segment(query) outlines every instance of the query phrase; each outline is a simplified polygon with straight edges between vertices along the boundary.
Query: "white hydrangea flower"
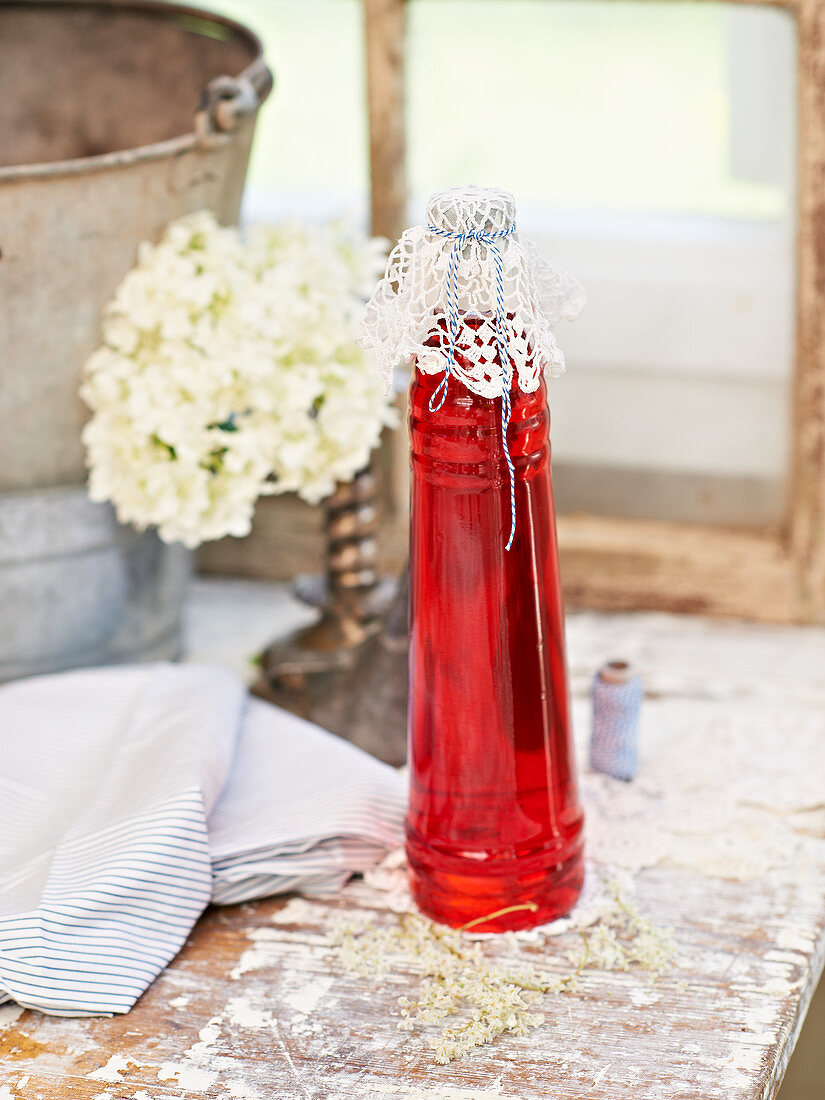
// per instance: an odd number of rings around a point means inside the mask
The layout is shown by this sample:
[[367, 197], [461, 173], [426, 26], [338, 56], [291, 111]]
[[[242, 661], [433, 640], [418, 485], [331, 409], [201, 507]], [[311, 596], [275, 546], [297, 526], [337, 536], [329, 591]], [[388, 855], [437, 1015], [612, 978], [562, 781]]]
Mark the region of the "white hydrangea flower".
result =
[[105, 313], [102, 344], [87, 360], [81, 394], [93, 414], [84, 431], [91, 499], [113, 502], [120, 520], [140, 528], [155, 525], [163, 539], [193, 547], [206, 540], [249, 534], [255, 502], [262, 495], [291, 491], [316, 504], [365, 465], [384, 428], [396, 423], [396, 414], [383, 396], [371, 356], [354, 343], [353, 334], [366, 299], [383, 269], [386, 242], [346, 231], [339, 223], [309, 228], [295, 222], [252, 228], [243, 239], [237, 229], [220, 226], [209, 211], [201, 211], [173, 222], [158, 245], [141, 244], [136, 265], [125, 277]]

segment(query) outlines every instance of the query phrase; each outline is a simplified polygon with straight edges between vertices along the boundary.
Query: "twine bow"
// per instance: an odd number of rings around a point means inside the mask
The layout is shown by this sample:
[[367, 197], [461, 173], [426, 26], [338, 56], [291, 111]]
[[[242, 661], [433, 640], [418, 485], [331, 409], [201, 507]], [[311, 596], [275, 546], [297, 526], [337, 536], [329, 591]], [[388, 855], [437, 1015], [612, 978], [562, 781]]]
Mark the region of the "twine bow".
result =
[[449, 325], [447, 363], [443, 379], [431, 396], [429, 406], [431, 412], [439, 411], [446, 398], [449, 381], [455, 362], [459, 328], [459, 317], [457, 279], [457, 267], [462, 250], [467, 241], [474, 241], [488, 245], [493, 256], [496, 275], [496, 295], [495, 318], [496, 341], [502, 369], [501, 414], [502, 443], [509, 474], [511, 526], [506, 548], [509, 552], [514, 539], [516, 526], [515, 488], [515, 471], [507, 440], [507, 435], [511, 414], [510, 388], [512, 379], [512, 370], [509, 357], [509, 340], [504, 295], [503, 261], [498, 241], [511, 235], [515, 230], [515, 224], [503, 229], [486, 232], [469, 230], [453, 231], [427, 224], [430, 232], [453, 241], [448, 267], [447, 292], [447, 308]]

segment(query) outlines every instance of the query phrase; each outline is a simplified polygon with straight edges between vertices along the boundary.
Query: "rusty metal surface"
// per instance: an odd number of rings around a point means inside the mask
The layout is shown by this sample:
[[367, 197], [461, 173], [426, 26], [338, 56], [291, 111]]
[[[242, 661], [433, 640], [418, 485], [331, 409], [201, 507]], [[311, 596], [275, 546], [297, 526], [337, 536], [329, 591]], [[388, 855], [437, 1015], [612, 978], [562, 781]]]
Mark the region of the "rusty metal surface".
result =
[[87, 414], [77, 394], [82, 364], [98, 342], [101, 309], [134, 261], [139, 241], [157, 238], [170, 220], [201, 207], [210, 207], [226, 223], [237, 219], [255, 119], [254, 111], [240, 119], [236, 130], [199, 141], [194, 132], [196, 110], [206, 86], [220, 75], [258, 80], [263, 96], [269, 88], [257, 38], [235, 25], [200, 12], [202, 23], [232, 31], [226, 42], [193, 33], [169, 17], [194, 19], [196, 9], [124, 3], [0, 3], [0, 144], [7, 160], [36, 157], [37, 163], [0, 167], [0, 302], [0, 418], [6, 427], [0, 446], [0, 492], [81, 483], [86, 479], [79, 434]]
[[[80, 434], [88, 414], [78, 395], [82, 366], [99, 341], [102, 309], [134, 262], [140, 241], [157, 239], [172, 219], [207, 206], [226, 224], [237, 220], [258, 105], [272, 86], [257, 37], [239, 25], [195, 8], [121, 0], [25, 0], [0, 0], [0, 424], [0, 501], [59, 487], [82, 490], [86, 472]], [[21, 598], [18, 572], [0, 562], [0, 606], [13, 606], [18, 630], [22, 617], [32, 619], [32, 638], [54, 609], [43, 599], [71, 599], [71, 594], [30, 581]], [[139, 557], [156, 584], [141, 584], [141, 598], [150, 608], [169, 575], [168, 550], [150, 534], [134, 545], [128, 533], [112, 531], [112, 546]], [[120, 603], [89, 578], [85, 626], [97, 637], [114, 637], [112, 618], [132, 615], [131, 596]], [[40, 652], [27, 650], [26, 667], [52, 668], [58, 659], [43, 641]], [[93, 520], [80, 491], [72, 523], [104, 523], [103, 515]], [[2, 535], [6, 561], [22, 548], [8, 530]], [[95, 649], [96, 659], [107, 659], [106, 647]], [[32, 500], [32, 516], [46, 515]], [[70, 659], [62, 649], [59, 664]]]
[[128, 270], [133, 266], [140, 241], [157, 239], [170, 220], [203, 207], [212, 208], [223, 222], [237, 219], [254, 122], [246, 120], [228, 143], [209, 149], [192, 148], [161, 159], [124, 163], [88, 176], [82, 174], [0, 181], [0, 300], [4, 305], [0, 330], [0, 420], [6, 425], [0, 445], [0, 492], [50, 485], [80, 484], [86, 479], [80, 432], [89, 413], [77, 395], [83, 363], [99, 342], [101, 311]]
[[271, 75], [263, 60], [261, 41], [251, 31], [234, 21], [191, 7], [137, 0], [0, 0], [0, 183], [7, 179], [68, 173], [81, 174], [137, 161], [159, 159], [197, 145], [195, 115], [210, 83], [228, 79], [250, 85], [261, 103], [271, 89]]
[[155, 535], [119, 526], [110, 507], [90, 502], [83, 488], [62, 488], [0, 495], [0, 607], [3, 613], [0, 634], [0, 682], [49, 670], [148, 659], [176, 659], [181, 653], [180, 620], [192, 555], [181, 546], [166, 546]]

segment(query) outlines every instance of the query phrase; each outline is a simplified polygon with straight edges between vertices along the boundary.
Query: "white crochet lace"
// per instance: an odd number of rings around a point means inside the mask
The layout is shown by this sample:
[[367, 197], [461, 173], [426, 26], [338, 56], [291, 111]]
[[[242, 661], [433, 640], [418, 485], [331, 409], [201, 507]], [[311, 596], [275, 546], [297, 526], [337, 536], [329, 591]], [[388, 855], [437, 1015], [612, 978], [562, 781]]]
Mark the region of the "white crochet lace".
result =
[[[411, 355], [424, 373], [435, 374], [448, 370], [451, 331], [455, 333], [454, 356], [449, 373], [478, 395], [492, 398], [500, 396], [505, 388], [499, 351], [497, 257], [500, 257], [507, 353], [523, 392], [535, 391], [542, 376], [556, 376], [564, 371], [564, 359], [551, 331], [560, 318], [575, 319], [584, 304], [583, 288], [570, 275], [540, 258], [532, 242], [521, 239], [515, 228], [515, 200], [508, 191], [470, 186], [434, 194], [427, 207], [427, 225], [407, 229], [389, 257], [386, 272], [369, 301], [357, 340], [375, 351], [385, 391], [389, 392], [395, 367]], [[451, 330], [451, 299], [464, 319], [473, 318], [472, 325], [462, 325], [454, 317]]]

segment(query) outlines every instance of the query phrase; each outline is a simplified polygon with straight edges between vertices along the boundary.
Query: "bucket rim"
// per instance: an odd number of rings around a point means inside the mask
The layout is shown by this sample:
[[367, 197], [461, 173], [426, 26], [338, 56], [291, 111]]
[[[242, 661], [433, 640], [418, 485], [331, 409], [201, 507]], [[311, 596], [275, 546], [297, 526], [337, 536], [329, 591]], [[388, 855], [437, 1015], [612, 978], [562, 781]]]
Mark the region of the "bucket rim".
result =
[[[16, 165], [0, 166], [0, 184], [25, 179], [77, 175], [131, 166], [182, 154], [197, 149], [213, 149], [230, 143], [236, 131], [210, 132], [207, 136], [197, 133], [194, 127], [195, 112], [193, 110], [193, 129], [173, 138], [96, 155], [51, 161], [42, 161]], [[266, 100], [272, 87], [272, 75], [264, 61], [263, 43], [257, 34], [244, 24], [215, 12], [188, 4], [170, 3], [165, 0], [0, 0], [0, 9], [13, 7], [42, 8], [78, 7], [103, 8], [149, 13], [159, 16], [186, 16], [226, 27], [249, 45], [253, 54], [252, 62], [236, 77], [255, 86], [259, 106]]]

